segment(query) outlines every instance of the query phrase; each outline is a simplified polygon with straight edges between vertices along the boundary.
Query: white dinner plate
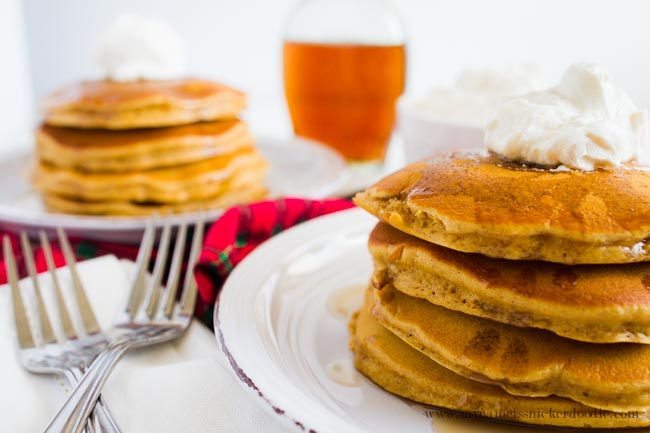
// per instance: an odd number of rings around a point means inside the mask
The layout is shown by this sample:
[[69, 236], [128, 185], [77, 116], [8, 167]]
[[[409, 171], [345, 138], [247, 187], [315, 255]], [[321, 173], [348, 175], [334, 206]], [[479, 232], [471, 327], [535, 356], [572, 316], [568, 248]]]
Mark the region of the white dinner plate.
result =
[[[348, 347], [347, 317], [338, 313], [336, 306], [346, 305], [336, 301], [354, 296], [360, 305], [362, 291], [371, 276], [371, 260], [366, 248], [368, 234], [377, 221], [358, 208], [323, 217], [301, 224], [267, 241], [237, 266], [226, 282], [215, 310], [215, 330], [220, 346], [229, 359], [234, 373], [264, 409], [275, 415], [290, 431], [328, 433], [479, 433], [531, 432], [531, 428], [456, 417], [451, 413], [407, 401], [383, 391], [352, 368], [352, 355]], [[329, 370], [335, 365], [352, 374], [343, 381]]]
[[[119, 242], [139, 242], [147, 217], [82, 216], [49, 212], [44, 209], [38, 194], [32, 186], [29, 179], [33, 158], [32, 153], [23, 153], [10, 157], [6, 157], [0, 161], [0, 229], [14, 232], [25, 230], [32, 234], [39, 229], [52, 230], [58, 227], [65, 228], [70, 235], [89, 239], [108, 240]], [[346, 180], [346, 163], [340, 155], [326, 147], [315, 142], [297, 138], [284, 139], [257, 137], [256, 144], [260, 151], [270, 161], [270, 169], [267, 182], [271, 197], [292, 196], [310, 198], [321, 198], [336, 192]], [[203, 217], [210, 221], [222, 214], [221, 208], [202, 213], [194, 212], [161, 217], [158, 224], [170, 221], [175, 224], [185, 221], [192, 223]]]

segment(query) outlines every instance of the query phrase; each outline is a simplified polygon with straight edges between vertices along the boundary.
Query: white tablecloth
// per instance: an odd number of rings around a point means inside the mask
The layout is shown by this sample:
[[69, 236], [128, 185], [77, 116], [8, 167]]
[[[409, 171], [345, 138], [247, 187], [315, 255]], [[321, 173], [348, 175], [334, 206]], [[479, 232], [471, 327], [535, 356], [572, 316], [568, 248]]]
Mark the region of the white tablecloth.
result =
[[[193, 323], [186, 336], [175, 342], [130, 354], [117, 366], [104, 391], [105, 399], [125, 433], [258, 433], [277, 433], [285, 431], [270, 415], [258, 407], [252, 396], [245, 392], [227, 366], [227, 361], [219, 349], [212, 332], [199, 323]], [[54, 377], [33, 375], [25, 371], [18, 362], [8, 286], [0, 286], [0, 414], [0, 433], [33, 433], [42, 431], [65, 398], [69, 387]], [[112, 255], [79, 263], [78, 268], [99, 321], [104, 329], [109, 329], [114, 313], [123, 305], [133, 264], [129, 262], [121, 262]], [[48, 274], [41, 274], [42, 292], [51, 313], [56, 314]], [[61, 269], [60, 278], [65, 291], [70, 287], [69, 277], [66, 269]], [[29, 284], [24, 282], [24, 291], [29, 291]]]

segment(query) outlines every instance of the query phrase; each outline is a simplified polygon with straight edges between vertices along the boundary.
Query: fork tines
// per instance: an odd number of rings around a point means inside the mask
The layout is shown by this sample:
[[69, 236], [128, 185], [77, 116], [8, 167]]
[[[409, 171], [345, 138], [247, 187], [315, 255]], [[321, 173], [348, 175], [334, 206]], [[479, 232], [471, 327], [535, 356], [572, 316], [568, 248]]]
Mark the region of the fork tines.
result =
[[11, 240], [7, 234], [3, 239], [3, 250], [5, 262], [5, 266], [9, 284], [11, 289], [11, 295], [14, 319], [19, 347], [22, 349], [31, 348], [36, 346], [31, 331], [19, 285], [18, 272], [15, 257], [13, 252]]
[[[151, 320], [157, 317], [171, 319], [175, 314], [192, 317], [197, 295], [197, 289], [192, 270], [192, 266], [196, 263], [201, 249], [204, 230], [204, 220], [196, 222], [188, 255], [188, 265], [182, 287], [180, 301], [177, 301], [188, 232], [188, 223], [183, 223], [177, 228], [165, 290], [162, 283], [171, 242], [172, 228], [168, 222], [164, 225], [161, 234], [151, 276], [145, 284], [147, 270], [151, 259], [156, 234], [153, 218], [147, 224], [141, 243], [136, 264], [136, 272], [125, 312], [134, 320], [138, 314], [145, 314], [147, 319]], [[23, 297], [19, 285], [18, 269], [9, 236], [4, 236], [3, 245], [6, 270], [11, 291], [12, 303], [20, 348], [37, 346], [31, 331]], [[76, 260], [68, 239], [63, 229], [58, 229], [57, 233], [62, 252], [69, 270], [73, 286], [74, 300], [83, 327], [82, 331], [87, 335], [93, 335], [101, 331], [76, 268]], [[33, 287], [40, 334], [44, 344], [56, 342], [56, 337], [43, 299], [35, 265], [33, 251], [26, 233], [20, 235], [22, 253], [27, 271]], [[54, 297], [64, 335], [68, 339], [78, 339], [70, 313], [66, 304], [59, 280], [51, 246], [45, 232], [40, 230], [39, 235], [41, 246], [54, 291]]]
[[[24, 300], [18, 283], [19, 279], [16, 261], [9, 236], [5, 236], [3, 240], [3, 247], [6, 267], [11, 293], [15, 322], [18, 334], [19, 344], [21, 348], [36, 346], [29, 323]], [[76, 269], [76, 260], [72, 251], [68, 238], [63, 230], [58, 229], [57, 233], [64, 257], [68, 266], [74, 289], [74, 298], [84, 331], [88, 335], [93, 335], [101, 331]], [[27, 271], [32, 284], [38, 317], [38, 324], [37, 328], [44, 344], [56, 342], [51, 320], [44, 303], [40, 283], [36, 271], [33, 251], [26, 233], [22, 232], [20, 236], [21, 249]], [[55, 301], [62, 329], [66, 339], [74, 339], [78, 338], [68, 306], [66, 305], [50, 243], [44, 231], [39, 231], [40, 244], [48, 271], [51, 278]]]
[[145, 314], [144, 320], [151, 320], [157, 317], [169, 319], [174, 315], [176, 306], [178, 315], [192, 316], [195, 304], [197, 288], [193, 277], [192, 266], [197, 260], [202, 244], [204, 225], [202, 220], [198, 222], [195, 227], [188, 255], [188, 266], [181, 292], [181, 301], [177, 302], [179, 284], [186, 247], [188, 227], [186, 222], [180, 224], [177, 229], [166, 285], [161, 285], [170, 248], [172, 232], [169, 222], [163, 226], [153, 266], [153, 270], [147, 284], [144, 284], [144, 276], [150, 262], [155, 236], [154, 223], [152, 219], [145, 229], [138, 256], [136, 273], [126, 311], [132, 319], [136, 319], [139, 314]]

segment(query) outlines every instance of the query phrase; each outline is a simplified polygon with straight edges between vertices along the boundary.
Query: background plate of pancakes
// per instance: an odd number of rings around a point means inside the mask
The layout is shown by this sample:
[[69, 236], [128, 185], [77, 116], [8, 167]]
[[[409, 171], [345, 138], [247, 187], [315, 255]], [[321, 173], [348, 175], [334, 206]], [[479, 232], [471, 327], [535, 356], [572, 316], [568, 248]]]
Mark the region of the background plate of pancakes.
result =
[[246, 94], [228, 86], [205, 79], [186, 78], [174, 80], [118, 82], [108, 80], [84, 81], [61, 88], [46, 97], [43, 106], [43, 123], [35, 129], [35, 156], [21, 155], [0, 161], [0, 217], [5, 229], [33, 231], [36, 227], [50, 229], [60, 225], [74, 235], [118, 241], [138, 240], [148, 216], [155, 213], [161, 216], [160, 221], [193, 222], [202, 216], [210, 220], [230, 206], [283, 196], [318, 198], [331, 194], [345, 182], [346, 164], [342, 157], [327, 147], [302, 139], [277, 140], [253, 137], [242, 113], [247, 103]]
[[[372, 260], [367, 247], [369, 234], [377, 223], [376, 219], [357, 208], [304, 223], [273, 238], [257, 249], [235, 269], [224, 286], [215, 314], [215, 331], [221, 347], [229, 358], [234, 373], [264, 409], [275, 416], [292, 432], [316, 431], [320, 433], [392, 433], [397, 432], [422, 433], [508, 433], [531, 431], [529, 427], [489, 422], [406, 400], [387, 393], [354, 369], [348, 326], [350, 314], [361, 305], [372, 267]], [[435, 374], [440, 368], [432, 361], [421, 357], [410, 359], [406, 345], [377, 326], [375, 321], [362, 331], [377, 334], [371, 337], [389, 361], [397, 365], [422, 367]], [[456, 399], [468, 381], [459, 380], [452, 386], [444, 385], [443, 391]], [[504, 396], [492, 386], [479, 386], [478, 390], [489, 396]]]
[[[31, 233], [43, 228], [47, 230], [62, 227], [73, 235], [90, 239], [138, 242], [147, 219], [145, 216], [94, 216], [67, 214], [50, 211], [45, 208], [39, 193], [30, 181], [35, 158], [29, 153], [21, 153], [8, 156], [0, 160], [0, 181], [3, 185], [0, 191], [0, 225], [3, 229], [13, 231], [26, 230]], [[346, 181], [345, 161], [337, 154], [319, 143], [299, 138], [282, 139], [274, 137], [256, 137], [256, 147], [270, 165], [265, 180], [269, 198], [288, 196], [315, 198], [323, 197], [333, 193]], [[170, 221], [173, 225], [183, 221], [193, 222], [201, 218], [212, 220], [222, 213], [223, 209], [218, 208], [205, 211], [191, 211], [168, 215], [158, 222]]]

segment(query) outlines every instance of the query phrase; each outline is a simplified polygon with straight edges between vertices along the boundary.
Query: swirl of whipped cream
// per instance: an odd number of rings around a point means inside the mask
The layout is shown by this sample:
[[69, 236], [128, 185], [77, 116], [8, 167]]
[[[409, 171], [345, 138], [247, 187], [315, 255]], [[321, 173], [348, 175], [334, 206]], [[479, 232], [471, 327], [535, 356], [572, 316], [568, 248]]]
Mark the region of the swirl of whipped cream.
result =
[[642, 164], [650, 163], [650, 144], [648, 140], [648, 116], [646, 110], [640, 110], [620, 88], [614, 86], [606, 72], [595, 64], [577, 64], [568, 68], [556, 86], [544, 91], [530, 93], [510, 98], [501, 103], [494, 118], [485, 128], [485, 142], [488, 149], [510, 159], [544, 165], [561, 166], [587, 171], [603, 166], [614, 166], [633, 161]]
[[134, 15], [123, 15], [117, 19], [109, 29], [100, 39], [95, 52], [95, 60], [103, 70], [105, 77], [115, 81], [162, 80], [180, 78], [184, 75], [186, 66], [185, 53], [182, 41], [177, 32], [167, 23], [158, 19]]

